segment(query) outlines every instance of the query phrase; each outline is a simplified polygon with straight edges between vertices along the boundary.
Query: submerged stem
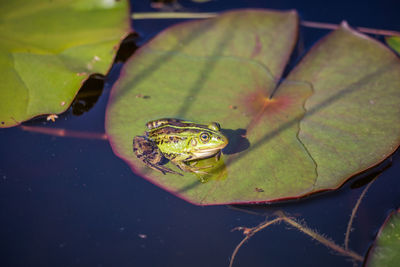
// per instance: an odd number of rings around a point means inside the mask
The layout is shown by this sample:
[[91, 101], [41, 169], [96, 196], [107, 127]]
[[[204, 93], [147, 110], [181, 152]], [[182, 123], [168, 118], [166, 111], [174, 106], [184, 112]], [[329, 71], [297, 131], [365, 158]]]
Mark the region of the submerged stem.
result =
[[[350, 250], [346, 247], [344, 248], [334, 242], [301, 224], [289, 217], [282, 211], [275, 212], [278, 217], [272, 220], [264, 222], [257, 226], [252, 228], [242, 227], [238, 227], [232, 230], [242, 230], [245, 237], [241, 241], [235, 248], [232, 254], [230, 261], [229, 267], [232, 267], [235, 258], [239, 250], [245, 242], [249, 240], [254, 234], [266, 228], [271, 225], [281, 221], [283, 221], [292, 226], [296, 228], [302, 232], [308, 235], [313, 239], [319, 242], [344, 256], [348, 256], [354, 260], [361, 262], [363, 261], [363, 257], [356, 253]], [[364, 190], [365, 192], [368, 190]]]
[[347, 251], [348, 249], [349, 238], [353, 221], [355, 217], [357, 211], [361, 203], [361, 202], [369, 188], [373, 183], [375, 180], [379, 175], [378, 175], [366, 186], [360, 195], [352, 211], [349, 222], [348, 223], [346, 232], [345, 237], [344, 246]]
[[232, 254], [230, 261], [229, 267], [232, 267], [236, 255], [241, 246], [252, 236], [257, 232], [271, 225], [280, 221], [283, 219], [278, 217], [270, 221], [266, 221], [263, 223], [255, 227], [251, 228], [247, 228], [243, 227], [236, 228], [233, 230], [243, 230], [244, 234], [246, 235], [242, 240], [235, 248]]
[[76, 138], [87, 139], [107, 140], [108, 138], [106, 134], [105, 133], [89, 132], [71, 130], [56, 128], [47, 127], [33, 126], [27, 126], [21, 125], [20, 128], [24, 131], [38, 133], [55, 136]]
[[352, 251], [344, 248], [338, 245], [331, 240], [328, 239], [319, 234], [312, 230], [300, 224], [294, 220], [286, 216], [282, 211], [278, 211], [277, 214], [288, 224], [293, 226], [302, 232], [308, 235], [312, 238], [316, 240], [326, 246], [338, 252], [343, 255], [353, 258], [353, 259], [361, 262], [363, 261], [363, 257]]
[[[386, 36], [400, 36], [400, 32], [389, 30], [378, 29], [374, 29], [363, 27], [355, 27], [358, 31], [369, 34], [383, 35]], [[338, 24], [325, 23], [308, 21], [301, 21], [300, 23], [302, 27], [307, 27], [321, 29], [327, 29], [334, 30], [340, 27], [339, 26]]]

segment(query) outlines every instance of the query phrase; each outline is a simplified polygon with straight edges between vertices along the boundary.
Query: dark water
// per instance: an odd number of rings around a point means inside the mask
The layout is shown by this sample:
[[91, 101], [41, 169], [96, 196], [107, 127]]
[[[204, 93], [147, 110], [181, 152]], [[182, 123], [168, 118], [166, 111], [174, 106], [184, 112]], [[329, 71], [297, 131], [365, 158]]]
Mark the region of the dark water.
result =
[[[263, 217], [231, 209], [227, 206], [197, 207], [177, 198], [134, 175], [126, 164], [114, 155], [107, 141], [57, 137], [27, 132], [17, 128], [0, 130], [0, 230], [1, 266], [228, 266], [230, 254], [243, 237], [240, 232], [230, 232], [236, 226], [254, 226], [263, 221]], [[297, 9], [303, 19], [322, 22], [338, 23], [345, 18], [352, 25], [400, 31], [399, 1], [354, 1], [350, 4], [346, 1], [236, 1], [221, 0], [202, 4], [185, 1], [179, 3], [190, 11], [220, 11], [228, 9], [247, 7], [258, 7], [278, 9]], [[260, 232], [242, 247], [233, 266], [353, 266], [352, 262], [285, 224], [279, 224]], [[310, 227], [341, 245], [351, 211], [364, 186], [352, 189], [351, 185], [357, 178], [344, 185], [340, 190], [289, 203], [254, 207], [245, 209], [268, 214], [281, 209], [304, 221]], [[361, 205], [353, 226], [354, 230], [351, 235], [350, 248], [361, 255], [365, 255], [380, 225], [391, 210], [400, 206], [400, 155], [394, 155], [392, 165], [374, 182]], [[107, 79], [103, 93], [92, 108], [81, 116], [74, 116], [72, 109], [60, 116], [56, 123], [49, 123], [43, 119], [36, 119], [26, 124], [32, 126], [48, 126], [80, 131], [104, 132], [104, 113], [109, 91], [119, 72], [121, 64], [116, 64]], [[146, 21], [133, 22], [135, 30], [140, 34], [139, 43], [143, 43], [161, 30], [179, 20]], [[308, 48], [328, 31], [301, 28], [303, 47]], [[138, 12], [151, 11], [148, 1], [133, 1], [132, 9]]]

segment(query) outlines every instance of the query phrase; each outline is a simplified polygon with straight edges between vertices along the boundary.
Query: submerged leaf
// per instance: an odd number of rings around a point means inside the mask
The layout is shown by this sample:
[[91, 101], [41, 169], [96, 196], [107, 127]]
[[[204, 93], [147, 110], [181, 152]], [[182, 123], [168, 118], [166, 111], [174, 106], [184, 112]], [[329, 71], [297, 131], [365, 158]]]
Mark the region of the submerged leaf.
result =
[[[139, 50], [124, 67], [121, 78], [113, 88], [107, 109], [106, 130], [114, 152], [126, 161], [136, 173], [171, 192], [193, 203], [203, 205], [213, 204], [266, 202], [298, 197], [322, 190], [336, 188], [352, 175], [377, 164], [396, 149], [400, 141], [400, 62], [396, 56], [377, 42], [350, 29], [345, 25], [320, 41], [284, 81], [276, 88], [297, 38], [298, 18], [295, 12], [279, 12], [263, 10], [240, 10], [225, 13], [212, 19], [182, 23], [167, 29]], [[223, 152], [221, 167], [217, 168], [211, 176], [203, 180], [194, 174], [186, 172], [183, 177], [170, 174], [164, 175], [145, 166], [132, 152], [132, 140], [135, 135], [144, 135], [145, 122], [164, 117], [180, 118], [201, 123], [216, 121], [220, 123], [230, 142]], [[168, 168], [177, 170], [173, 164], [167, 163]]]
[[88, 78], [91, 73], [106, 73], [116, 52], [115, 47], [121, 39], [129, 30], [129, 17], [126, 1], [110, 1], [90, 0], [78, 1], [56, 0], [52, 1], [38, 0], [27, 1], [17, 0], [10, 1], [0, 0], [0, 13], [1, 19], [0, 36], [2, 41], [0, 45], [0, 71], [3, 77], [0, 92], [0, 127], [10, 127], [18, 124], [37, 115], [59, 113], [67, 109], [80, 87], [82, 82]]

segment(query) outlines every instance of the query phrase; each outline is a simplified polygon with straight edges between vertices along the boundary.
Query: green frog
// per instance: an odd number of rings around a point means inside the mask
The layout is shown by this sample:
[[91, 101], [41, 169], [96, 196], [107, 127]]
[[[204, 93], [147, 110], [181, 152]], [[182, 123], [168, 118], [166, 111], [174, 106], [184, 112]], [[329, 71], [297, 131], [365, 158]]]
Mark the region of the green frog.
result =
[[[162, 165], [163, 161], [167, 159], [177, 166], [183, 171], [208, 174], [196, 167], [196, 160], [207, 158], [214, 156], [218, 160], [222, 150], [228, 143], [228, 139], [221, 133], [219, 123], [213, 122], [207, 125], [199, 124], [193, 122], [170, 118], [165, 118], [152, 121], [146, 123], [147, 129], [144, 136], [136, 136], [133, 140], [133, 150], [137, 157], [144, 162], [147, 166], [164, 174], [169, 173], [183, 175], [180, 173], [172, 170]], [[207, 166], [200, 169], [208, 168], [211, 166]]]

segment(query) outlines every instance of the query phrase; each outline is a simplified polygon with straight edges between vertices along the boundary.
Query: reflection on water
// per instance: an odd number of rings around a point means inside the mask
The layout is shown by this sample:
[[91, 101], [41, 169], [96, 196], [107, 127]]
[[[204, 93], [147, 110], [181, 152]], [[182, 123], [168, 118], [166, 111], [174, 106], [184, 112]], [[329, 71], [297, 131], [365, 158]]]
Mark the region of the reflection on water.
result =
[[134, 32], [127, 35], [127, 36], [121, 43], [116, 56], [114, 60], [114, 63], [125, 63], [135, 51], [139, 48], [137, 44], [137, 42], [140, 37], [138, 33]]
[[71, 106], [73, 115], [79, 116], [90, 110], [97, 102], [99, 98], [103, 91], [104, 85], [104, 76], [99, 74], [93, 74], [85, 81], [74, 100]]

